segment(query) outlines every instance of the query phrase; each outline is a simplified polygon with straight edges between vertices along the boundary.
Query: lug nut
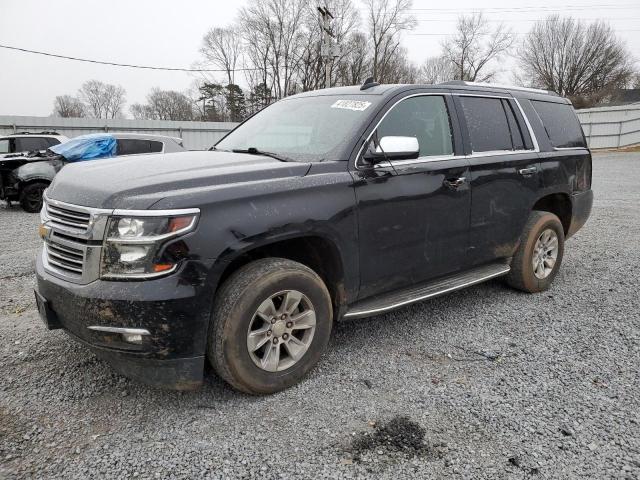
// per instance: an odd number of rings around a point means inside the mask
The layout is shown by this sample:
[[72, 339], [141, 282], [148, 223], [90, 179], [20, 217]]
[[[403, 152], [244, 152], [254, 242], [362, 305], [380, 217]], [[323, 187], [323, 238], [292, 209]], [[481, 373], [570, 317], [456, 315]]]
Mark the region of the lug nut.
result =
[[272, 335], [272, 331], [270, 330], [267, 331], [267, 336], [271, 336]]
[[293, 326], [293, 322], [290, 321], [286, 323], [286, 327], [289, 328], [291, 328]]
[[282, 314], [280, 318], [282, 319], [280, 320], [285, 320], [286, 318], [286, 314]]
[[276, 321], [276, 317], [272, 317], [271, 320], [271, 324], [275, 324], [277, 320]]
[[287, 340], [289, 336], [287, 333], [284, 333], [282, 338], [284, 339], [282, 340]]
[[276, 337], [274, 338], [273, 339], [273, 344], [277, 344], [278, 342], [278, 338]]

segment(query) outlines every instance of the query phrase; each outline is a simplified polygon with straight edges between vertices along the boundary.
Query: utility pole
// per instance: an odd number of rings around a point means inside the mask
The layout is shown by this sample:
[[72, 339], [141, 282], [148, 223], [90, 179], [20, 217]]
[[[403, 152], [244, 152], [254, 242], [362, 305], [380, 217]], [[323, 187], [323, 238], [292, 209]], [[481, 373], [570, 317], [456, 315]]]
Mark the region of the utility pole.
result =
[[322, 38], [321, 55], [325, 63], [325, 88], [331, 88], [331, 61], [334, 57], [335, 52], [333, 50], [332, 36], [330, 28], [330, 21], [334, 18], [326, 6], [324, 7], [318, 6], [317, 8], [320, 14], [322, 21], [322, 29], [323, 33]]

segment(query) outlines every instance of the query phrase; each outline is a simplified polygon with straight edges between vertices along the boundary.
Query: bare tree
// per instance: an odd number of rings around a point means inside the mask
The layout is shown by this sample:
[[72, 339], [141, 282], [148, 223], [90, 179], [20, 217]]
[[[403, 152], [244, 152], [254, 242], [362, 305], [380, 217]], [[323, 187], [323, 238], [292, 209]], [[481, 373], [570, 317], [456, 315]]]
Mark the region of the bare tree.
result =
[[418, 76], [420, 83], [433, 84], [437, 84], [455, 79], [456, 75], [456, 66], [447, 58], [443, 56], [437, 56], [426, 59], [420, 67]]
[[110, 84], [105, 84], [103, 94], [105, 98], [104, 103], [106, 107], [105, 113], [107, 118], [116, 118], [122, 116], [122, 109], [126, 102], [125, 96], [126, 92], [123, 87]]
[[189, 97], [179, 92], [170, 90], [166, 91], [155, 87], [147, 96], [147, 105], [135, 104], [130, 107], [130, 111], [135, 119], [179, 120], [193, 120], [195, 115], [193, 103]]
[[373, 43], [372, 62], [372, 74], [379, 82], [388, 82], [387, 78], [391, 73], [389, 65], [393, 60], [400, 46], [400, 36], [403, 31], [414, 29], [416, 23], [415, 18], [407, 13], [412, 5], [412, 0], [364, 0], [366, 10], [367, 22], [370, 38]]
[[360, 84], [370, 75], [371, 69], [371, 60], [368, 48], [368, 41], [365, 35], [361, 32], [356, 31], [349, 36], [343, 44], [343, 55], [338, 64], [338, 82], [343, 85], [353, 85]]
[[556, 14], [536, 23], [524, 39], [518, 52], [518, 56], [526, 78], [529, 78], [532, 85], [545, 88], [571, 98], [580, 106], [595, 103], [601, 98], [611, 93], [613, 89], [626, 86], [632, 77], [633, 71], [630, 54], [622, 42], [617, 39], [613, 30], [604, 22], [596, 22], [588, 25], [572, 18], [562, 18]]
[[55, 97], [53, 115], [58, 117], [73, 118], [81, 118], [86, 116], [84, 104], [76, 97], [68, 95], [63, 95]]
[[514, 43], [515, 37], [511, 30], [500, 24], [494, 29], [490, 29], [487, 22], [481, 12], [468, 16], [459, 16], [455, 35], [443, 42], [443, 54], [456, 68], [455, 79], [469, 81], [490, 81], [497, 71], [490, 68], [491, 62], [498, 59], [502, 55], [508, 52]]
[[247, 55], [255, 68], [262, 70], [261, 81], [250, 83], [259, 84], [267, 84], [277, 100], [295, 91], [295, 76], [298, 67], [300, 42], [302, 38], [301, 29], [307, 4], [305, 0], [263, 0], [241, 8], [240, 13], [240, 22], [242, 34], [247, 40]]
[[227, 76], [228, 84], [235, 84], [235, 70], [242, 54], [242, 45], [241, 36], [235, 26], [223, 28], [217, 27], [210, 30], [203, 38], [203, 44], [200, 51], [208, 62], [218, 68], [225, 70]]
[[116, 118], [122, 115], [122, 109], [125, 103], [125, 90], [120, 86], [103, 83], [97, 80], [89, 80], [83, 84], [79, 92], [79, 97], [87, 105], [88, 114], [95, 118]]

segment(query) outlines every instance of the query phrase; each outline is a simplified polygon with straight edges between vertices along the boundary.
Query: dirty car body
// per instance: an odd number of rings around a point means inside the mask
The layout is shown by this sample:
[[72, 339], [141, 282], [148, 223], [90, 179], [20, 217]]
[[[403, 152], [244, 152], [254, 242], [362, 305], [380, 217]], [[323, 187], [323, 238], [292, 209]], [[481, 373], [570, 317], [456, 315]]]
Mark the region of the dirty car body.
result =
[[[574, 145], [554, 146], [534, 102], [571, 107], [566, 99], [542, 92], [452, 83], [448, 85], [380, 85], [369, 88], [347, 87], [302, 94], [280, 101], [257, 115], [277, 115], [282, 111], [292, 126], [272, 125], [271, 130], [256, 130], [251, 118], [217, 144], [215, 151], [175, 153], [143, 158], [131, 164], [119, 158], [66, 166], [47, 191], [42, 216], [43, 249], [37, 260], [37, 300], [47, 328], [63, 328], [124, 374], [150, 384], [179, 389], [194, 388], [202, 382], [216, 294], [233, 273], [257, 258], [274, 257], [291, 259], [312, 268], [328, 287], [335, 320], [369, 316], [506, 273], [532, 210], [552, 212], [560, 218], [567, 238], [583, 226], [591, 210], [591, 157], [581, 132]], [[498, 100], [493, 106], [506, 113], [511, 135], [504, 148], [482, 147], [479, 140], [472, 146], [477, 98]], [[370, 146], [381, 133], [412, 149], [406, 137], [417, 137], [421, 151], [397, 161]], [[124, 239], [133, 229], [144, 229], [149, 218], [154, 233], [141, 244]], [[121, 260], [145, 254], [146, 263], [129, 271]], [[407, 117], [421, 127], [418, 133], [404, 131]], [[442, 117], [422, 116], [421, 107], [443, 112]], [[260, 149], [239, 149], [249, 141], [256, 142]]]

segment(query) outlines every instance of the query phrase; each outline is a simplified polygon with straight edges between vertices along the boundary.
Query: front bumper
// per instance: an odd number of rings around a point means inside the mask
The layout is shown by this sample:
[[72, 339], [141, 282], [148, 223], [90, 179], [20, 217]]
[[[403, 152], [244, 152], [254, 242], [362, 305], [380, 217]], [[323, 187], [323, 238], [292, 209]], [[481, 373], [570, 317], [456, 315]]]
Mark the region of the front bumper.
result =
[[567, 238], [573, 235], [584, 226], [590, 215], [593, 203], [593, 190], [588, 190], [586, 191], [573, 193], [571, 197], [572, 207], [572, 217], [570, 227], [567, 236]]
[[[211, 291], [206, 285], [205, 266], [197, 262], [188, 262], [175, 274], [154, 280], [131, 282], [119, 282], [98, 280], [85, 285], [74, 284], [50, 275], [44, 268], [40, 254], [36, 264], [37, 294], [46, 300], [50, 318], [50, 328], [62, 328], [74, 337], [90, 347], [101, 358], [110, 363], [113, 368], [124, 375], [147, 384], [176, 389], [193, 389], [202, 383], [204, 369], [207, 332], [212, 301]], [[88, 329], [92, 326], [143, 329], [150, 333], [142, 337], [142, 344], [127, 343], [120, 334]]]

